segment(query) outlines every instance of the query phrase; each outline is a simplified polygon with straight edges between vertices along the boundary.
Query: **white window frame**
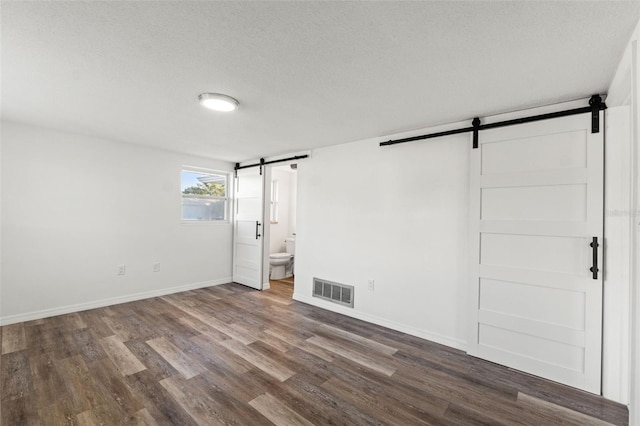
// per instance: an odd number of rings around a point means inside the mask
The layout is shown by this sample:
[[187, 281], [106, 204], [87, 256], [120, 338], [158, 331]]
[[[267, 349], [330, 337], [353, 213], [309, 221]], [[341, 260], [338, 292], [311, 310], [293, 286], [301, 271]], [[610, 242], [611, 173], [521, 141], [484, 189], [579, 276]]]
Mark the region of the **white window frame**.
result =
[[[185, 225], [205, 225], [228, 224], [230, 223], [231, 210], [230, 205], [231, 197], [230, 195], [233, 191], [230, 172], [198, 167], [188, 166], [182, 166], [180, 169], [180, 215], [181, 223]], [[225, 196], [208, 196], [188, 195], [182, 194], [182, 172], [188, 172], [206, 174], [216, 175], [225, 177]], [[217, 200], [224, 200], [224, 219], [184, 219], [182, 201], [186, 198], [193, 198]]]

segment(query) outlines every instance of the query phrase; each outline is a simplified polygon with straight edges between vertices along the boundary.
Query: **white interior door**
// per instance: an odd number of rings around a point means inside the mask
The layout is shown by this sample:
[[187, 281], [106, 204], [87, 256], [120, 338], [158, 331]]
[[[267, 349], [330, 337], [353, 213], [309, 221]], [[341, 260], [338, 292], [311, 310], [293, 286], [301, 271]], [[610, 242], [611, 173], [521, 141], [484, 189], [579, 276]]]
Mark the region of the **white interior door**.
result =
[[[591, 114], [573, 116], [483, 131], [479, 135], [479, 147], [471, 152], [471, 194], [470, 203], [471, 257], [470, 354], [485, 359], [597, 394], [601, 392], [603, 199], [603, 131], [591, 133]], [[599, 270], [596, 279], [591, 270], [594, 254], [591, 244], [595, 236], [599, 245], [596, 249]], [[604, 129], [603, 120], [604, 114], [600, 114], [600, 129]]]
[[257, 289], [262, 290], [263, 244], [263, 204], [264, 182], [263, 178], [258, 167], [238, 170], [235, 182], [235, 207], [234, 230], [233, 281]]

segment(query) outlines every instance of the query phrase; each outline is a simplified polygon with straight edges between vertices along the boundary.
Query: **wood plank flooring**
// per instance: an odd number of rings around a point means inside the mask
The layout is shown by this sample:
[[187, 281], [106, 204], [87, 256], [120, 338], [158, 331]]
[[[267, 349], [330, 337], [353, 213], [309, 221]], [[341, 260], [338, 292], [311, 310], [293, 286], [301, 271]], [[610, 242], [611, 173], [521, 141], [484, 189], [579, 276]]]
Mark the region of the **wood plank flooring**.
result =
[[384, 328], [292, 301], [292, 284], [272, 280], [270, 291], [258, 292], [234, 283], [2, 327], [0, 338], [1, 425], [272, 425], [628, 425], [627, 408], [599, 397], [467, 356], [463, 352]]

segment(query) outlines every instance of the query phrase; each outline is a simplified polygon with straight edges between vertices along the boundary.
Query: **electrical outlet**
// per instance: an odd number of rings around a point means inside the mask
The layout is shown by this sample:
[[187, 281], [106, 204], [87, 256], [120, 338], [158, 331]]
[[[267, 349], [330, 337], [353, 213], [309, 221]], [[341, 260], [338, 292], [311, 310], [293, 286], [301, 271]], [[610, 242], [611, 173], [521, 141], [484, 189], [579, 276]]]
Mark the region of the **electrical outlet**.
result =
[[161, 263], [157, 262], [153, 264], [153, 271], [155, 272], [159, 272], [160, 270], [160, 264]]
[[126, 265], [122, 264], [117, 266], [117, 274], [120, 275], [125, 275], [126, 271]]
[[368, 290], [373, 291], [374, 289], [374, 280], [368, 280]]

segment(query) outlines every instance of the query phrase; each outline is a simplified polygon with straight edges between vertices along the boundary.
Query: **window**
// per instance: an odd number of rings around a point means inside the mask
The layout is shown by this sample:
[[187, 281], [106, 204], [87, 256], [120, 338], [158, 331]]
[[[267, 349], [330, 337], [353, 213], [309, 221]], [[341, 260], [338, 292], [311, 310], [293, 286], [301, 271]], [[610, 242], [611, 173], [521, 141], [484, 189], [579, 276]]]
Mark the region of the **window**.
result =
[[182, 217], [182, 221], [223, 221], [227, 220], [228, 210], [228, 174], [214, 171], [206, 171], [194, 169], [184, 169], [181, 171]]
[[278, 180], [271, 180], [271, 189], [270, 212], [270, 222], [274, 224], [278, 222]]

